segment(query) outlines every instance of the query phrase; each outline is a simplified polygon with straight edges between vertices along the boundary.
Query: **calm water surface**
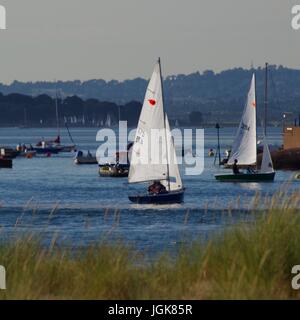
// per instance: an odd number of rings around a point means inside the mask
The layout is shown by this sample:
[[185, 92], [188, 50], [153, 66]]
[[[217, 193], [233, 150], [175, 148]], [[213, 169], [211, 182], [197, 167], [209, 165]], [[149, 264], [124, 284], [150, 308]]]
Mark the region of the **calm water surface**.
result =
[[[50, 158], [38, 157], [31, 159], [16, 159], [12, 170], [0, 169], [1, 207], [0, 211], [1, 239], [18, 235], [23, 231], [36, 231], [43, 234], [46, 239], [51, 239], [55, 233], [60, 240], [71, 243], [75, 246], [88, 244], [103, 238], [111, 240], [120, 239], [139, 248], [151, 252], [175, 248], [183, 242], [188, 242], [195, 238], [208, 239], [212, 234], [222, 231], [226, 226], [248, 218], [247, 210], [251, 205], [254, 196], [259, 193], [263, 196], [275, 194], [294, 174], [290, 172], [278, 172], [275, 183], [225, 184], [215, 181], [214, 174], [223, 171], [214, 165], [214, 159], [206, 156], [204, 173], [199, 176], [184, 176], [184, 166], [181, 169], [186, 190], [185, 203], [181, 205], [163, 206], [144, 206], [131, 204], [127, 197], [130, 190], [125, 179], [100, 178], [97, 165], [85, 166], [77, 166], [73, 163], [74, 153], [54, 155]], [[33, 129], [1, 128], [0, 133], [0, 144], [14, 146], [18, 143], [35, 143], [43, 137], [52, 139], [56, 134], [55, 129]], [[97, 129], [93, 128], [72, 129], [73, 138], [80, 149], [95, 152], [98, 146], [96, 139]], [[209, 149], [216, 147], [216, 129], [205, 129], [205, 155]], [[230, 147], [235, 131], [232, 127], [221, 130], [222, 150]], [[269, 142], [273, 145], [281, 145], [281, 128], [269, 128]], [[289, 185], [290, 190], [300, 190], [300, 181], [294, 181]], [[70, 142], [66, 132], [62, 132], [62, 141], [67, 144]], [[230, 215], [226, 209], [233, 209]]]

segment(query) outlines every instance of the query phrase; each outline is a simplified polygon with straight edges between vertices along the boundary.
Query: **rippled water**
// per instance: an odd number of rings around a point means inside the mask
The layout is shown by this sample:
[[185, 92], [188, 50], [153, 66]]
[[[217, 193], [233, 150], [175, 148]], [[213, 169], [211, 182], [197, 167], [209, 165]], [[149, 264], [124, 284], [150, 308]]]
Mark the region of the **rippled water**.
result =
[[[259, 192], [264, 196], [273, 194], [281, 188], [283, 184], [294, 174], [290, 172], [278, 172], [275, 183], [225, 184], [215, 181], [214, 174], [221, 170], [214, 165], [214, 159], [206, 157], [204, 174], [197, 176], [185, 176], [182, 168], [184, 184], [186, 188], [185, 203], [181, 205], [163, 206], [144, 206], [131, 204], [126, 196], [130, 192], [126, 179], [101, 178], [98, 174], [97, 165], [85, 166], [76, 166], [73, 162], [74, 153], [54, 155], [50, 158], [38, 157], [31, 159], [16, 159], [12, 170], [0, 169], [1, 189], [0, 200], [2, 206], [0, 210], [1, 238], [26, 230], [40, 232], [50, 239], [54, 234], [58, 234], [59, 238], [75, 245], [84, 245], [105, 237], [109, 239], [121, 239], [140, 248], [155, 252], [163, 248], [176, 247], [179, 243], [189, 241], [194, 238], [206, 239], [216, 232], [222, 231], [224, 227], [242, 219], [247, 219], [247, 213], [239, 213], [239, 208], [250, 208], [255, 194]], [[43, 137], [50, 138], [56, 135], [55, 129], [2, 129], [0, 131], [0, 144], [14, 146], [18, 143], [35, 143]], [[80, 149], [95, 152], [98, 145], [96, 138], [97, 128], [85, 128], [72, 130], [73, 137]], [[211, 147], [216, 148], [216, 129], [206, 129], [205, 134], [205, 155]], [[221, 130], [221, 140], [223, 149], [229, 147], [236, 129], [227, 128]], [[269, 143], [277, 145], [281, 143], [281, 129], [271, 128], [269, 132]], [[290, 188], [299, 190], [300, 185], [299, 181], [292, 181]], [[63, 132], [62, 137], [63, 143], [70, 143], [67, 133]], [[231, 216], [223, 212], [230, 208], [235, 209]]]

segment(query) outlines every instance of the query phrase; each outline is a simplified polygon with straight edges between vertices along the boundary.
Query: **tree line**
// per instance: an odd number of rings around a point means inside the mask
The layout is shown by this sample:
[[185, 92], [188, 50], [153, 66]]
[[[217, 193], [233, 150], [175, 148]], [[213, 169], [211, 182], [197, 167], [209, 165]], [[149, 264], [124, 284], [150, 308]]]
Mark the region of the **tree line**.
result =
[[110, 124], [115, 124], [120, 120], [127, 120], [129, 126], [136, 126], [141, 110], [142, 106], [140, 102], [132, 101], [122, 105], [110, 102], [100, 101], [96, 99], [90, 99], [84, 100], [77, 96], [73, 96], [63, 99], [61, 98], [55, 99], [45, 94], [34, 97], [16, 93], [12, 94], [4, 95], [0, 92], [0, 126], [56, 126], [57, 122], [57, 113], [60, 124], [66, 122], [74, 126], [98, 126]]

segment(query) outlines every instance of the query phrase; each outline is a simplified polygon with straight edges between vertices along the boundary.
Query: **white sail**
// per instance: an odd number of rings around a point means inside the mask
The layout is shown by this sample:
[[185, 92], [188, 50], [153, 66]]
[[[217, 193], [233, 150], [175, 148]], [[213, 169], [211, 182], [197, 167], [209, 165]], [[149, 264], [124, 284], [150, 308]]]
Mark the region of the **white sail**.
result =
[[[158, 62], [155, 67], [147, 89], [140, 117], [132, 151], [131, 162], [129, 174], [129, 183], [143, 182], [157, 180], [164, 180], [168, 179], [168, 166], [166, 161], [155, 161], [161, 154], [161, 159], [166, 156], [166, 142], [162, 133], [165, 129], [164, 116], [164, 110], [163, 103], [160, 65]], [[151, 148], [151, 139], [158, 142], [155, 148]], [[159, 139], [158, 135], [160, 135], [162, 139]]]
[[270, 152], [268, 145], [268, 143], [266, 137], [264, 137], [264, 142], [263, 155], [262, 162], [261, 166], [260, 173], [273, 173], [274, 171], [273, 164]]
[[227, 165], [232, 165], [235, 159], [239, 160], [238, 161], [238, 165], [252, 165], [256, 164], [257, 160], [257, 154], [256, 131], [256, 103], [255, 80], [255, 76], [253, 73], [250, 89], [248, 95], [246, 104], [242, 118], [239, 126], [238, 131], [233, 144], [230, 158]]
[[178, 165], [177, 160], [173, 137], [172, 137], [168, 119], [167, 114], [166, 117], [166, 125], [167, 147], [168, 156], [169, 170], [169, 180], [167, 181], [160, 181], [166, 186], [167, 190], [172, 191], [181, 190], [183, 187]]

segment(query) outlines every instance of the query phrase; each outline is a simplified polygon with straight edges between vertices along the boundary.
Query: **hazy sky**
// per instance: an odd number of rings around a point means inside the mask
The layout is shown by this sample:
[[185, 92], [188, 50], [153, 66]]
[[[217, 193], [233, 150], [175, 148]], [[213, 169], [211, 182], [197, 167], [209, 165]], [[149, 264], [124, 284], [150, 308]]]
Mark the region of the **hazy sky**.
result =
[[108, 80], [141, 77], [149, 77], [157, 57], [161, 55], [164, 75], [187, 73], [209, 69], [217, 71], [238, 66], [249, 67], [252, 60], [255, 65], [263, 65], [265, 61], [300, 69], [300, 32], [291, 29], [291, 7], [300, 1], [278, 0], [93, 0], [0, 0], [0, 4], [5, 5], [7, 12], [7, 31], [0, 31], [0, 81], [6, 83], [15, 80], [49, 80], [60, 79], [64, 80], [102, 78]]

